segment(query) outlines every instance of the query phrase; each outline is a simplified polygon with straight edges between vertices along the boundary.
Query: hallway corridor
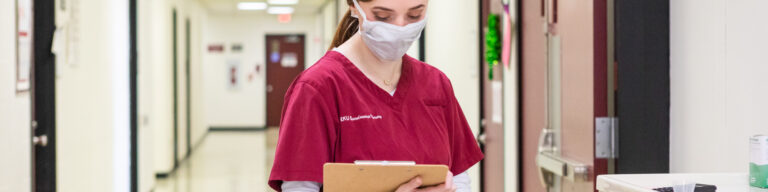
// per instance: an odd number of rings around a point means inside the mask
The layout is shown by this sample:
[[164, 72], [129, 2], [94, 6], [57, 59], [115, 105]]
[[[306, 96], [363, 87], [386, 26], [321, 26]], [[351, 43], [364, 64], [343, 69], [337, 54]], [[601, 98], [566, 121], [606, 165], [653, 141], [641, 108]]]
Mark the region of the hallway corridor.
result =
[[181, 163], [175, 173], [166, 178], [158, 179], [154, 192], [189, 192], [222, 191], [240, 192], [251, 191], [272, 191], [266, 183], [273, 160], [277, 135], [277, 128], [260, 131], [210, 131], [192, 153], [190, 157]]

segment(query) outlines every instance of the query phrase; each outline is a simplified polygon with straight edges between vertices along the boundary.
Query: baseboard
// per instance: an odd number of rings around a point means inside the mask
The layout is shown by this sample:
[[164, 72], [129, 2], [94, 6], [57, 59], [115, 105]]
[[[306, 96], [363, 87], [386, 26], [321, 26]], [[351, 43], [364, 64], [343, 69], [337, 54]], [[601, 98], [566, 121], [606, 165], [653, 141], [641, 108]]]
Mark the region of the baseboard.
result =
[[211, 131], [206, 131], [200, 140], [193, 144], [189, 152], [189, 153], [177, 162], [176, 165], [170, 171], [166, 172], [156, 172], [155, 175], [156, 179], [164, 179], [175, 173], [179, 165], [180, 165], [186, 162], [194, 151], [204, 142], [210, 132]]
[[209, 131], [213, 132], [224, 131], [261, 131], [266, 130], [266, 127], [264, 126], [260, 127], [248, 126], [211, 126], [210, 128], [209, 126]]

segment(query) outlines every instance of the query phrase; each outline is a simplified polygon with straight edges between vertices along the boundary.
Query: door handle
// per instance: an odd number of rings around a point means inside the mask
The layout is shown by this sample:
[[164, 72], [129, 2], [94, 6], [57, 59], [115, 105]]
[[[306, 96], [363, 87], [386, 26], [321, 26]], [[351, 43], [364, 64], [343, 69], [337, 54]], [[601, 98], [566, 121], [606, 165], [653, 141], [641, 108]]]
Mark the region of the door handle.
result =
[[270, 83], [270, 85], [267, 85], [267, 92], [269, 93], [273, 91], [273, 87]]
[[558, 149], [555, 142], [555, 131], [544, 127], [539, 137], [539, 147], [536, 159], [541, 184], [545, 187], [553, 186], [556, 178], [564, 178], [572, 182], [585, 181], [589, 181], [589, 166], [566, 158], [561, 157], [558, 153]]
[[487, 136], [485, 133], [480, 133], [482, 134], [478, 135], [477, 140], [480, 144], [484, 145], [486, 144]]
[[48, 139], [47, 135], [41, 135], [39, 136], [34, 136], [32, 137], [32, 141], [33, 145], [39, 146], [42, 147], [46, 147], [48, 143]]

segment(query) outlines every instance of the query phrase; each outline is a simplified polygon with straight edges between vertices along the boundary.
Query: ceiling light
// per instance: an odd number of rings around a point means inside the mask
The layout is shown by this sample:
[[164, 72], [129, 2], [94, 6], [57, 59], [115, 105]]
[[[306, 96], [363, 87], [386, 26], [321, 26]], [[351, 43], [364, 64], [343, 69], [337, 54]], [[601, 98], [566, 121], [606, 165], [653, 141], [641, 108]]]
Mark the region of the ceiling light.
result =
[[267, 8], [267, 4], [263, 2], [239, 2], [237, 5], [238, 9], [241, 10], [263, 10]]
[[292, 14], [294, 11], [295, 10], [291, 7], [269, 7], [267, 11], [270, 14]]
[[299, 0], [268, 0], [268, 3], [272, 5], [293, 5], [297, 4]]

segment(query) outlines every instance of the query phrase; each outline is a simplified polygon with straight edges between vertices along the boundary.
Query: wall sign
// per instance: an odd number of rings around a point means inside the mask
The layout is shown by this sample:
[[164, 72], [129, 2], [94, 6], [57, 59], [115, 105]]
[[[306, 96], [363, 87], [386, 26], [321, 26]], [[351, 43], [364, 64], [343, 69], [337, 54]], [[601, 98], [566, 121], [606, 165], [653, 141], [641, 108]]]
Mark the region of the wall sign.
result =
[[283, 57], [281, 60], [281, 66], [287, 68], [292, 68], [297, 66], [298, 62], [297, 54], [293, 52], [287, 52], [289, 53], [284, 53]]
[[33, 60], [34, 62], [33, 55], [33, 13], [33, 7], [32, 0], [16, 0], [16, 14], [17, 18], [16, 27], [16, 44], [17, 48], [16, 57], [16, 91], [21, 92], [28, 91], [30, 87], [30, 73]]
[[237, 90], [240, 84], [239, 71], [240, 65], [240, 61], [235, 59], [234, 59], [227, 61], [226, 76], [227, 86], [231, 91], [236, 90]]
[[211, 53], [222, 53], [224, 50], [224, 46], [221, 44], [212, 44], [208, 45], [208, 52]]
[[243, 48], [243, 45], [240, 43], [236, 43], [231, 46], [231, 49], [233, 53], [238, 53], [242, 52]]

